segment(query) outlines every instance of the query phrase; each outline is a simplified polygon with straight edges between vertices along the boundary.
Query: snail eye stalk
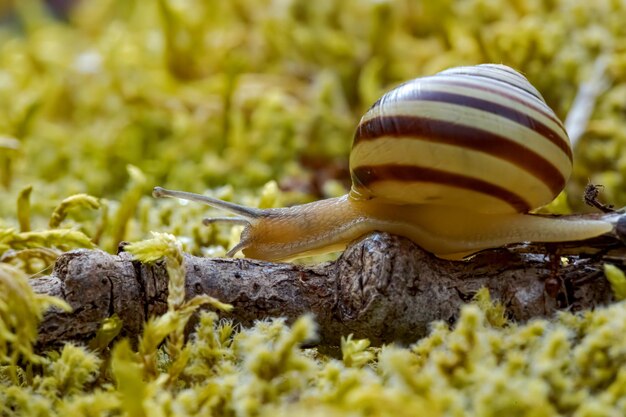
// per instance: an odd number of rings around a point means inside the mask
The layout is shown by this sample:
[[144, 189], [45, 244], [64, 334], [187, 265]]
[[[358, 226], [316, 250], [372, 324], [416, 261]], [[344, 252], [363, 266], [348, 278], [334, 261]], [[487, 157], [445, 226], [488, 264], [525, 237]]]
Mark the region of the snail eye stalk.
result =
[[[199, 194], [182, 191], [170, 190], [160, 187], [154, 187], [152, 195], [156, 198], [163, 198], [165, 197], [174, 198], [206, 204], [215, 208], [220, 209], [242, 216], [242, 218], [234, 218], [231, 221], [230, 218], [222, 217], [215, 218], [216, 221], [237, 222], [240, 224], [247, 224], [241, 222], [244, 221], [249, 222], [250, 220], [258, 218], [262, 216], [262, 210], [248, 207]], [[208, 220], [210, 224], [212, 221]]]

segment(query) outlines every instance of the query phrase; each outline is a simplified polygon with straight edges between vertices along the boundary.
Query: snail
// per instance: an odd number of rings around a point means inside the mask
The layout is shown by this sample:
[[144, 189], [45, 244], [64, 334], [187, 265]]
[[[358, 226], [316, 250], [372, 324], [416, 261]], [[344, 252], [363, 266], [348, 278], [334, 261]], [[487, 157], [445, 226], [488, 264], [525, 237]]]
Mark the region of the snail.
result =
[[611, 231], [613, 226], [607, 221], [537, 215], [528, 212], [552, 201], [562, 190], [572, 170], [572, 151], [565, 127], [539, 93], [522, 74], [504, 65], [485, 64], [447, 69], [432, 76], [411, 80], [384, 94], [363, 116], [357, 127], [350, 156], [351, 190], [347, 195], [291, 207], [267, 209], [250, 208], [206, 196], [156, 187], [153, 193], [154, 197], [173, 197], [201, 202], [232, 213], [238, 216], [205, 219], [205, 224], [220, 221], [244, 225], [239, 243], [226, 254], [231, 257], [241, 250], [246, 257], [272, 261], [281, 261], [344, 249], [349, 243], [373, 231], [382, 231], [407, 237], [423, 248], [441, 258], [460, 259], [482, 250], [520, 242], [556, 242], [588, 239]]

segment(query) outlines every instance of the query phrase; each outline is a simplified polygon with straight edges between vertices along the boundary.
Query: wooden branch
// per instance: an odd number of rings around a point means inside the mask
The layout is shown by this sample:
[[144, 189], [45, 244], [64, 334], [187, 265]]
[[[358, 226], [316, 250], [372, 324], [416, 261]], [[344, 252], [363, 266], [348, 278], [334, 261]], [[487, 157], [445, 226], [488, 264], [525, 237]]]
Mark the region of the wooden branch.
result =
[[[480, 287], [488, 287], [493, 298], [502, 301], [511, 319], [521, 322], [537, 317], [550, 316], [559, 310], [579, 311], [610, 302], [613, 295], [603, 273], [603, 263], [607, 260], [623, 268], [626, 263], [626, 252], [619, 239], [608, 237], [574, 245], [578, 254], [567, 258], [567, 266], [561, 265], [560, 252], [573, 251], [565, 245], [528, 246], [486, 251], [466, 261], [455, 262], [438, 259], [404, 238], [382, 233], [375, 233], [350, 246], [337, 261], [313, 266], [271, 263], [248, 259], [218, 259], [185, 256], [187, 274], [186, 293], [188, 298], [198, 294], [208, 294], [234, 306], [233, 312], [226, 316], [245, 325], [267, 317], [286, 317], [290, 322], [306, 312], [313, 312], [319, 325], [320, 344], [337, 345], [342, 335], [354, 334], [357, 338], [369, 338], [373, 344], [395, 342], [410, 343], [427, 334], [431, 322], [439, 319], [453, 324], [462, 304], [470, 300]], [[53, 310], [47, 313], [41, 325], [39, 343], [48, 346], [66, 341], [84, 341], [92, 337], [104, 318], [117, 314], [124, 322], [124, 335], [138, 335], [146, 318], [166, 312], [167, 274], [163, 264], [147, 265], [132, 261], [129, 254], [111, 255], [101, 251], [75, 250], [59, 257], [52, 276], [30, 280], [36, 292], [52, 294], [66, 300], [74, 309], [71, 314]]]

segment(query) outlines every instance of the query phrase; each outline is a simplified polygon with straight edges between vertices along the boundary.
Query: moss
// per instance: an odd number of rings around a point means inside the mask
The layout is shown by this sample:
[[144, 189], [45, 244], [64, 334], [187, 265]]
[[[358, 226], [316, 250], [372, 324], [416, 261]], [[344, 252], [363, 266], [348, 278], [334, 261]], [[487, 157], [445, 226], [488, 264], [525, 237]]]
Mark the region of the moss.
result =
[[[152, 415], [156, 414], [264, 416], [275, 415], [415, 415], [512, 415], [516, 416], [599, 415], [619, 415], [626, 411], [625, 391], [626, 344], [623, 338], [626, 306], [623, 302], [582, 315], [563, 314], [558, 321], [537, 320], [521, 326], [507, 321], [494, 326], [488, 316], [498, 307], [483, 300], [462, 310], [458, 323], [452, 329], [443, 323], [434, 324], [431, 335], [408, 347], [388, 346], [381, 349], [370, 349], [368, 341], [345, 338], [341, 347], [342, 359], [332, 359], [300, 346], [315, 336], [315, 325], [308, 316], [289, 326], [281, 319], [259, 322], [252, 328], [235, 330], [229, 321], [220, 320], [215, 312], [201, 312], [197, 330], [187, 342], [179, 338], [177, 333], [189, 317], [186, 307], [171, 305], [166, 315], [148, 322], [137, 351], [133, 350], [127, 340], [115, 341], [110, 358], [77, 346], [67, 345], [59, 352], [52, 352], [45, 356], [24, 355], [21, 365], [3, 365], [0, 369], [0, 413], [26, 415], [107, 415]], [[16, 371], [8, 378], [10, 368]]]
[[37, 327], [46, 309], [52, 306], [66, 310], [70, 307], [64, 302], [54, 297], [35, 293], [28, 283], [28, 279], [22, 271], [9, 265], [0, 263], [0, 365], [4, 365], [4, 372], [9, 372], [14, 382], [18, 371], [18, 361], [25, 360], [32, 363], [38, 363], [41, 358], [33, 353], [33, 346], [37, 338]]
[[[624, 117], [626, 8], [622, 2], [608, 0], [422, 1], [247, 0], [174, 2], [169, 0], [76, 2], [64, 18], [55, 17], [40, 0], [21, 0], [0, 9], [0, 77], [0, 365], [0, 415], [272, 415], [575, 416], [622, 415], [626, 412], [626, 347], [623, 336], [626, 313], [623, 301], [605, 309], [520, 325], [506, 321], [502, 309], [482, 290], [453, 327], [434, 322], [429, 336], [410, 346], [369, 347], [369, 342], [344, 335], [340, 360], [300, 346], [315, 336], [315, 322], [306, 316], [290, 326], [278, 319], [241, 329], [218, 315], [228, 307], [207, 296], [184, 301], [182, 250], [199, 255], [221, 255], [237, 240], [239, 230], [217, 225], [201, 226], [201, 218], [216, 214], [195, 204], [152, 200], [148, 191], [155, 185], [206, 193], [252, 206], [273, 207], [343, 194], [350, 185], [346, 167], [352, 132], [361, 114], [384, 90], [405, 80], [457, 65], [496, 61], [522, 70], [560, 116], [565, 117], [580, 84], [590, 76], [596, 57], [607, 55], [607, 88], [599, 98], [590, 123], [575, 152], [575, 172], [566, 192], [547, 209], [559, 212], [581, 209], [578, 197], [588, 181], [604, 184], [603, 197], [616, 206], [626, 205], [624, 188], [626, 132]], [[165, 262], [171, 279], [167, 314], [147, 322], [135, 350], [128, 341], [115, 340], [121, 325], [114, 317], [104, 322], [98, 335], [85, 347], [69, 345], [59, 351], [37, 356], [33, 351], [38, 321], [46, 307], [67, 308], [55, 299], [31, 293], [27, 278], [47, 273], [60, 252], [85, 246], [114, 251], [122, 240], [135, 242], [126, 249], [147, 262]], [[186, 341], [182, 329], [200, 305], [213, 309], [200, 313], [197, 331]], [[623, 298], [623, 275], [607, 265], [606, 274], [618, 299]]]
[[615, 298], [619, 300], [624, 300], [626, 297], [626, 276], [623, 274], [625, 273], [615, 266], [610, 264], [605, 264], [604, 269], [605, 275], [607, 279], [611, 284], [611, 285]]

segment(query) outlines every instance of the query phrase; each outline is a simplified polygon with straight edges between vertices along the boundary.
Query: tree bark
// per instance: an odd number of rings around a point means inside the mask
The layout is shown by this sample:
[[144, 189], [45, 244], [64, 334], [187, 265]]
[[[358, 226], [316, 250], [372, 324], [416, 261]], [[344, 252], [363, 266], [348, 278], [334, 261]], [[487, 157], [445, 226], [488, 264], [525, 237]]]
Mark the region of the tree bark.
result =
[[[549, 317], [559, 310], [579, 311], [608, 303], [612, 300], [612, 291], [603, 273], [603, 262], [611, 262], [623, 269], [626, 262], [626, 251], [618, 239], [604, 237], [588, 244], [523, 246], [482, 252], [466, 261], [445, 261], [427, 253], [407, 239], [383, 233], [374, 233], [350, 246], [335, 262], [307, 266], [285, 263], [271, 263], [249, 259], [214, 259], [185, 255], [186, 279], [186, 296], [190, 298], [198, 294], [208, 294], [234, 306], [233, 312], [222, 315], [248, 326], [256, 320], [271, 317], [286, 317], [290, 322], [305, 313], [313, 313], [319, 325], [319, 344], [337, 345], [342, 335], [354, 334], [356, 338], [369, 338], [374, 345], [391, 342], [410, 343], [427, 334], [431, 321], [439, 320], [453, 324], [462, 304], [468, 302], [481, 287], [487, 287], [493, 299], [500, 300], [512, 320], [523, 322], [536, 317]], [[166, 312], [168, 276], [163, 263], [141, 264], [123, 252], [113, 255], [97, 250], [77, 250], [61, 255], [51, 276], [31, 279], [32, 286], [37, 292], [54, 295], [67, 301], [74, 310], [70, 313], [53, 310], [47, 312], [40, 327], [39, 344], [45, 347], [68, 341], [86, 341], [92, 337], [104, 319], [116, 313], [124, 322], [123, 335], [138, 335], [146, 318]], [[566, 266], [562, 265], [560, 256], [569, 252], [578, 253], [567, 257]]]

